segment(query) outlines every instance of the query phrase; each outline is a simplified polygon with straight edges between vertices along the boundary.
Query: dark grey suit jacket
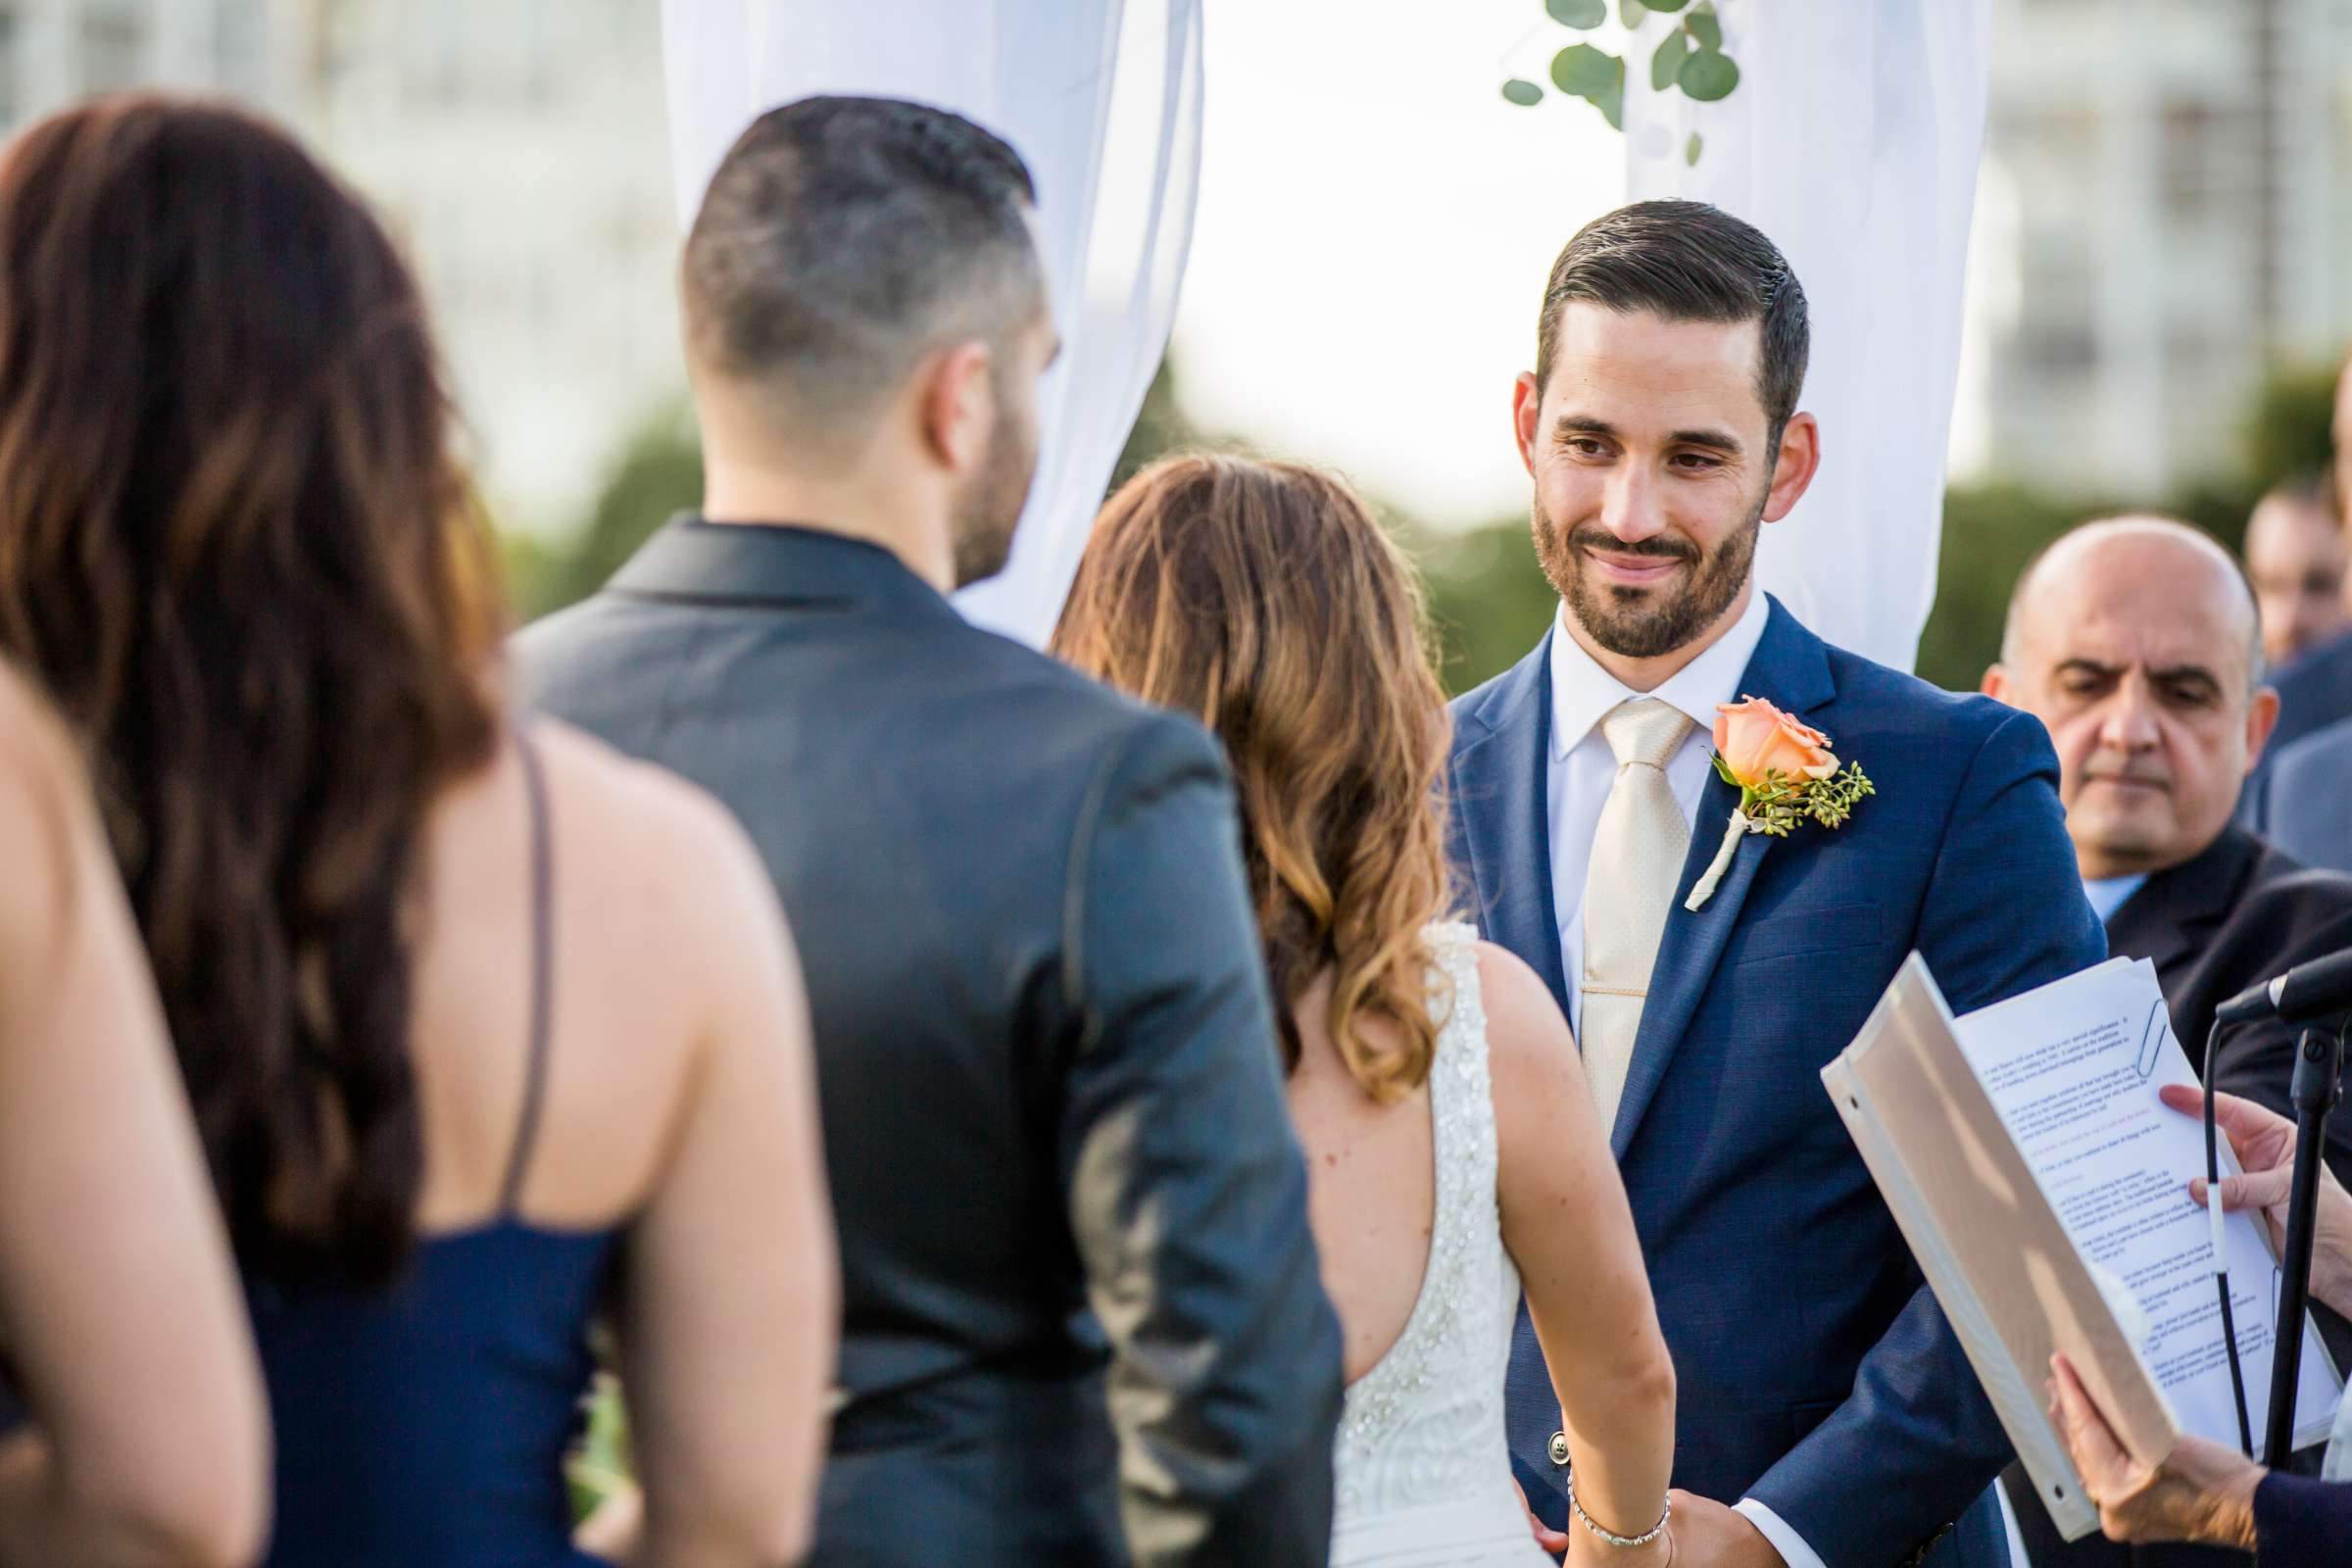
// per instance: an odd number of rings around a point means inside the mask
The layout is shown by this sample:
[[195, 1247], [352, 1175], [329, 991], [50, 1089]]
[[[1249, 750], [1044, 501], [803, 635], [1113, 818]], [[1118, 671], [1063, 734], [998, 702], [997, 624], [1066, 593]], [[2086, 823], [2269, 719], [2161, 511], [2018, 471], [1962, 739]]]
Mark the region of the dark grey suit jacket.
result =
[[687, 516], [656, 536], [600, 596], [522, 632], [515, 653], [525, 701], [700, 783], [745, 822], [776, 881], [801, 949], [813, 1014], [828, 1172], [839, 1224], [845, 1298], [841, 1409], [824, 1479], [815, 1564], [1323, 1563], [1327, 1552], [1342, 1356], [1306, 1222], [1304, 1169], [1286, 1113], [1260, 950], [1245, 893], [1230, 787], [1215, 743], [1191, 720], [1135, 706], [1034, 651], [977, 629], [885, 550], [809, 528], [713, 525]]
[[2352, 719], [2343, 719], [2274, 751], [2270, 761], [2251, 787], [2250, 822], [2258, 833], [2305, 864], [2352, 872]]
[[2269, 682], [2280, 695], [2280, 714], [2270, 744], [2275, 752], [2344, 719], [2352, 718], [2352, 632], [2342, 633], [2303, 653], [2277, 669]]

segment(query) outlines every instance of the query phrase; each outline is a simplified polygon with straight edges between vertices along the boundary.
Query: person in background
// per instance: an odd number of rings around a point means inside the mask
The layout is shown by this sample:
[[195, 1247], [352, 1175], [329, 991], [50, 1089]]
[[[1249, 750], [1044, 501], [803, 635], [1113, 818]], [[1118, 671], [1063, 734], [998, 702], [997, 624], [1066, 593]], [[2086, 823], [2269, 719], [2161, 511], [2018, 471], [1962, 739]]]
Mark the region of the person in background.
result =
[[0, 668], [0, 1346], [26, 1408], [0, 1432], [0, 1561], [28, 1564], [234, 1568], [262, 1551], [269, 1510], [269, 1434], [262, 1387], [228, 1249], [146, 965], [81, 770], [65, 737], [14, 673]]
[[2249, 785], [2250, 805], [2248, 819], [2254, 829], [2283, 852], [2311, 865], [2352, 873], [2352, 718], [2347, 718], [2274, 750], [2271, 761]]
[[2346, 565], [2352, 547], [2334, 510], [2333, 497], [2325, 476], [2309, 473], [2275, 486], [2256, 506], [2247, 524], [2244, 551], [2246, 571], [2259, 608], [2264, 658], [2272, 667], [2282, 668], [2315, 645], [2352, 627], [2352, 601], [2347, 600]]
[[652, 1563], [773, 1564], [804, 1546], [822, 1431], [835, 1292], [800, 983], [779, 910], [738, 827], [704, 795], [557, 725], [513, 720], [501, 691], [499, 608], [489, 543], [451, 453], [451, 416], [417, 288], [377, 220], [282, 132], [226, 106], [130, 95], [90, 101], [26, 128], [0, 159], [0, 642], [45, 685], [90, 758], [247, 1289], [276, 1436], [274, 1566], [351, 1568], [574, 1564], [564, 1459], [591, 1375], [590, 1324], [612, 1302]]
[[[2271, 744], [2282, 750], [2302, 738], [2352, 716], [2352, 629], [2340, 629], [2302, 648], [2291, 662], [2273, 672], [2273, 683], [2279, 697], [2279, 713]], [[2340, 524], [2352, 516], [2345, 504], [2352, 495], [2352, 357], [2348, 357], [2338, 379], [2333, 410], [2335, 515]]]
[[[2102, 1533], [2109, 1541], [2131, 1543], [2202, 1542], [2230, 1549], [2235, 1562], [2254, 1552], [2264, 1568], [2326, 1568], [2352, 1560], [2352, 1482], [2323, 1481], [2269, 1470], [2232, 1448], [2196, 1436], [2183, 1436], [2161, 1464], [2146, 1467], [2132, 1458], [2065, 1357], [2051, 1360], [2050, 1412], [2088, 1494], [2099, 1507]], [[2290, 1119], [2226, 1093], [2217, 1097], [2215, 1117], [2244, 1172], [2222, 1180], [2223, 1208], [2260, 1211], [2275, 1249], [2282, 1249], [2298, 1130]], [[2323, 1171], [2310, 1286], [2314, 1301], [2352, 1315], [2352, 1198], [2333, 1174]], [[2192, 1088], [2169, 1087], [2161, 1092], [2167, 1105], [2186, 1115], [2202, 1116], [2202, 1096]], [[2341, 1464], [2352, 1413], [2339, 1413], [2331, 1464]], [[2198, 1177], [2187, 1184], [2192, 1201], [2204, 1206], [2206, 1183]]]
[[[1984, 690], [2042, 720], [2057, 749], [2068, 826], [2086, 892], [2105, 924], [2111, 955], [2152, 960], [2180, 1045], [2198, 1067], [2220, 1003], [2300, 961], [2352, 945], [2352, 877], [2306, 867], [2232, 822], [2240, 788], [2262, 751], [2277, 713], [2277, 697], [2265, 686], [2256, 603], [2234, 562], [2212, 538], [2169, 518], [2131, 516], [2090, 522], [2057, 539], [2023, 572], [2012, 594], [2000, 661], [1985, 673]], [[2130, 1548], [2097, 1539], [2063, 1544], [2019, 1467], [2004, 1475], [2022, 1536], [2036, 1568], [2136, 1563], [2145, 1568], [2230, 1562], [2230, 1554], [2192, 1547]], [[2274, 1019], [2225, 1032], [2213, 1069], [2215, 1086], [2277, 1109], [2286, 1109], [2298, 1031]], [[2352, 1174], [2352, 1118], [2338, 1119], [2328, 1155], [2337, 1171]], [[2340, 1321], [2322, 1316], [2337, 1353], [2352, 1347]]]
[[[2007, 616], [2001, 660], [1985, 673], [1984, 691], [2041, 719], [2058, 749], [2068, 830], [2087, 894], [2106, 926], [2111, 954], [2153, 961], [2182, 1050], [2200, 1065], [2215, 1008], [2232, 995], [2298, 962], [2352, 945], [2352, 876], [2308, 868], [2232, 823], [2241, 785], [2266, 745], [2278, 706], [2264, 682], [2255, 606], [2235, 564], [2217, 542], [2186, 524], [2159, 517], [2128, 516], [2089, 522], [2054, 541], [2018, 578]], [[2286, 1109], [2296, 1031], [2276, 1021], [2234, 1027], [2222, 1038], [2214, 1088]], [[2352, 1117], [2330, 1138], [2329, 1162], [2352, 1178]]]
[[1231, 786], [1213, 742], [1193, 719], [1142, 709], [1045, 656], [964, 622], [945, 595], [1004, 564], [1038, 457], [1037, 382], [1058, 346], [1032, 230], [1035, 191], [1016, 153], [962, 117], [908, 103], [842, 96], [790, 103], [756, 121], [719, 164], [687, 242], [681, 272], [685, 347], [706, 454], [705, 507], [657, 534], [597, 596], [522, 632], [516, 658], [531, 702], [709, 786], [750, 825], [808, 953], [825, 1136], [845, 1265], [843, 1383], [812, 1562], [820, 1564], [1322, 1564], [1330, 1545], [1332, 1442], [1341, 1404], [1341, 1342], [1308, 1231], [1306, 1175], [1283, 1106], [1265, 977], [1244, 889]]
[[[1337, 1460], [1334, 1564], [1542, 1564], [1506, 1464], [1502, 1380], [1522, 1288], [1547, 1353], [1584, 1510], [1629, 1538], [1660, 1516], [1671, 1466], [1675, 1384], [1626, 1200], [1560, 1008], [1532, 968], [1445, 916], [1447, 877], [1436, 787], [1449, 729], [1412, 571], [1354, 494], [1334, 478], [1294, 465], [1206, 456], [1175, 458], [1143, 471], [1109, 501], [1097, 524], [1053, 645], [1080, 669], [1212, 725], [1233, 765], [1244, 804], [1245, 863], [1275, 986], [1291, 1111], [1309, 1154], [1312, 1219], [1325, 1277], [1344, 1328], [1349, 1385]], [[1666, 1564], [1674, 1553], [1670, 1528], [1612, 1561]]]

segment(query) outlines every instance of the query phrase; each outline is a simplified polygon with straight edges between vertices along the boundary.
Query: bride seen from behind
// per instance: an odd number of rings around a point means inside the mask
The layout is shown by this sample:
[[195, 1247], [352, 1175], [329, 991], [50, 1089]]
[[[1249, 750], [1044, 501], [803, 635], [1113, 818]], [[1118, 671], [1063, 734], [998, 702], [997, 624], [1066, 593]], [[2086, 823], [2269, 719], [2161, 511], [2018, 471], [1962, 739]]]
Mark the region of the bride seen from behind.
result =
[[1428, 662], [1422, 602], [1410, 567], [1345, 484], [1308, 467], [1204, 454], [1164, 460], [1123, 486], [1098, 519], [1053, 648], [1078, 667], [1149, 701], [1197, 714], [1221, 740], [1235, 772], [1252, 896], [1273, 982], [1291, 1110], [1311, 1169], [1310, 1216], [1326, 1285], [1343, 1322], [1348, 1389], [1337, 1461], [1333, 1564], [1542, 1564], [1513, 1488], [1504, 1433], [1503, 1375], [1522, 1287], [1554, 1378], [1580, 1505], [1595, 1528], [1544, 1539], [1578, 1562], [1667, 1563], [1671, 1533], [1658, 1531], [1671, 1466], [1676, 1388], [1626, 1199], [1561, 1010], [1531, 968], [1445, 916], [1448, 896], [1436, 785], [1448, 740], [1445, 698]]

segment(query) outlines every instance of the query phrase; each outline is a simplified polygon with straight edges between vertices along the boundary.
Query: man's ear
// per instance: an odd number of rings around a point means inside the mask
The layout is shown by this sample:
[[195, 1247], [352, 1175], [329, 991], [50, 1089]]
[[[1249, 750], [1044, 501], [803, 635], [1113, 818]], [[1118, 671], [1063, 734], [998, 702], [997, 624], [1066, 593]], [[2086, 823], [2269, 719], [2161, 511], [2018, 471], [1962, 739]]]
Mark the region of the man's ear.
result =
[[1512, 408], [1515, 438], [1525, 466], [1532, 476], [1535, 469], [1535, 456], [1542, 393], [1532, 372], [1521, 372], [1514, 383]]
[[993, 352], [984, 342], [967, 339], [934, 354], [924, 371], [918, 406], [923, 442], [937, 462], [958, 475], [970, 472], [983, 461], [995, 417], [992, 381]]
[[1817, 471], [1821, 457], [1820, 435], [1817, 417], [1801, 411], [1790, 417], [1782, 434], [1762, 518], [1768, 522], [1778, 521], [1788, 514], [1800, 500]]
[[2249, 706], [2247, 720], [2246, 771], [2249, 775], [2258, 763], [2277, 725], [2280, 709], [2280, 698], [2273, 687], [2266, 685], [2257, 690]]
[[1980, 690], [1983, 694], [2011, 707], [2016, 707], [2010, 675], [2003, 664], [1996, 662], [1987, 667], [1981, 682]]

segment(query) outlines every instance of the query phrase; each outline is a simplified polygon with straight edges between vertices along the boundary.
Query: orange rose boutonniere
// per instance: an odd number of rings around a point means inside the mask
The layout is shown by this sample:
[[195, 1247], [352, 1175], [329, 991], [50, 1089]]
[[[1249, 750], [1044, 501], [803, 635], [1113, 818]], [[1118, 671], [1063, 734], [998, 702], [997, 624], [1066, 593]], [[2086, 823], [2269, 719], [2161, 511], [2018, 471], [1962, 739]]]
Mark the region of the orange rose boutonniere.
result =
[[1859, 800], [1876, 792], [1858, 765], [1841, 763], [1830, 749], [1830, 738], [1761, 699], [1745, 698], [1737, 705], [1719, 705], [1713, 731], [1715, 770], [1742, 793], [1717, 854], [1685, 904], [1694, 912], [1712, 896], [1744, 835], [1756, 832], [1783, 838], [1805, 819], [1833, 829], [1847, 821]]

